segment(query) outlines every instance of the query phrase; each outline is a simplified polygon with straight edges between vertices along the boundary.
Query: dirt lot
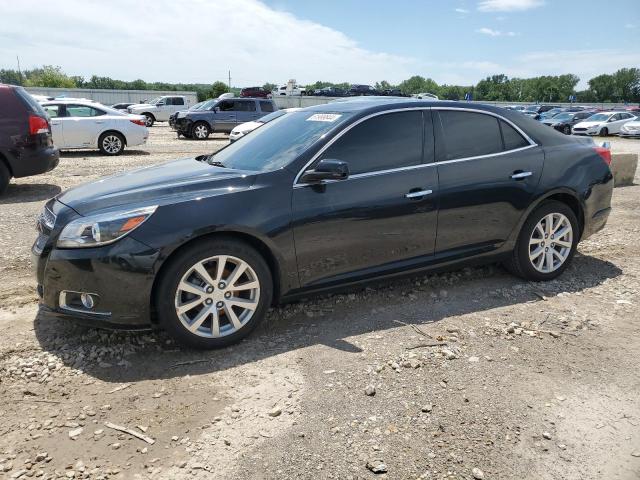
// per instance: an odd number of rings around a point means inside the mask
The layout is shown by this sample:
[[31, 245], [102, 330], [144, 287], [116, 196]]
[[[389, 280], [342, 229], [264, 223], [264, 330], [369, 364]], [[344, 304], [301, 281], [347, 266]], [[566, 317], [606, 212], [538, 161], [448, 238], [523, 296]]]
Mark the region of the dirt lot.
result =
[[[606, 229], [582, 244], [571, 268], [558, 280], [544, 284], [526, 283], [493, 266], [397, 281], [349, 293], [323, 297], [274, 309], [256, 333], [238, 346], [215, 352], [194, 352], [180, 349], [161, 333], [116, 333], [84, 329], [68, 323], [39, 319], [29, 258], [35, 220], [45, 201], [68, 187], [111, 173], [217, 149], [227, 141], [223, 136], [204, 142], [176, 140], [166, 125], [151, 128], [150, 144], [114, 159], [87, 152], [63, 154], [60, 166], [49, 174], [15, 181], [0, 202], [0, 329], [0, 478], [152, 478], [363, 479], [377, 477], [395, 479], [640, 479], [640, 247], [640, 185], [615, 189], [612, 216]], [[611, 139], [614, 151], [640, 152], [640, 141]], [[114, 424], [149, 437], [150, 443], [104, 424]]]

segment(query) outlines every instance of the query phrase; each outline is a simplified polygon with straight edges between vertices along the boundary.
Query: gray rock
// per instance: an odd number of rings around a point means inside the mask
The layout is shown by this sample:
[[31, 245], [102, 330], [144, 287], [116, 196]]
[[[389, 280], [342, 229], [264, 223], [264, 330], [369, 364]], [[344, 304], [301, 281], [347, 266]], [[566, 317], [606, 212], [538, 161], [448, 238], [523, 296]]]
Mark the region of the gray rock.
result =
[[472, 471], [472, 475], [474, 479], [478, 480], [482, 480], [484, 479], [484, 475], [483, 471], [478, 468], [473, 468]]
[[548, 439], [546, 440], [551, 440], [552, 437], [550, 433], [545, 431], [545, 432], [542, 433], [543, 438]]
[[375, 396], [376, 392], [376, 389], [374, 385], [368, 385], [365, 389], [365, 394], [368, 396]]
[[388, 469], [387, 465], [381, 460], [377, 459], [369, 461], [366, 464], [366, 468], [373, 472], [374, 473], [378, 474], [383, 473], [387, 473]]
[[268, 412], [268, 415], [271, 417], [277, 417], [281, 415], [282, 413], [282, 411], [280, 407], [276, 406]]

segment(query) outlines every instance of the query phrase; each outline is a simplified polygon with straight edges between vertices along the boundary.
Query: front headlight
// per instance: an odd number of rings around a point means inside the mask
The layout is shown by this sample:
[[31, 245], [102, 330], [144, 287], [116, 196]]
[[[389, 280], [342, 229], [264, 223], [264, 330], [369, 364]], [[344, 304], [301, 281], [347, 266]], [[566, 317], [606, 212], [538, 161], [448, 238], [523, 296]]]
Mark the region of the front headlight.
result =
[[57, 241], [57, 247], [64, 248], [82, 248], [100, 246], [115, 242], [137, 228], [149, 218], [156, 210], [157, 205], [133, 210], [114, 212], [92, 216], [82, 217], [72, 221], [64, 227]]

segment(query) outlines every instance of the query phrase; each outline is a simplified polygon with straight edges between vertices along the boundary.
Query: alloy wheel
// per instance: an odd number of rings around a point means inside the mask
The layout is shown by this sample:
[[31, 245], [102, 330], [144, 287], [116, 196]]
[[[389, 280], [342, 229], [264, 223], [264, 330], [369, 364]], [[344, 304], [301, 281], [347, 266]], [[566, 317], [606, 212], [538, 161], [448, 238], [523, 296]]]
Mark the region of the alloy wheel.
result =
[[256, 273], [248, 263], [236, 257], [231, 256], [218, 255], [200, 261], [187, 270], [178, 284], [174, 303], [177, 316], [184, 327], [193, 334], [208, 338], [220, 338], [236, 332], [249, 322], [257, 309], [260, 297], [260, 283]]
[[529, 259], [534, 268], [541, 273], [550, 273], [555, 271], [562, 266], [570, 254], [573, 244], [573, 231], [571, 223], [567, 217], [560, 213], [550, 213], [542, 218], [535, 226], [529, 240]]
[[201, 139], [205, 139], [208, 135], [208, 131], [206, 126], [202, 124], [198, 125], [196, 125], [193, 130], [193, 134], [196, 138]]
[[122, 142], [120, 138], [116, 135], [108, 135], [103, 139], [102, 144], [103, 148], [107, 153], [112, 154], [116, 154], [120, 152], [122, 148]]

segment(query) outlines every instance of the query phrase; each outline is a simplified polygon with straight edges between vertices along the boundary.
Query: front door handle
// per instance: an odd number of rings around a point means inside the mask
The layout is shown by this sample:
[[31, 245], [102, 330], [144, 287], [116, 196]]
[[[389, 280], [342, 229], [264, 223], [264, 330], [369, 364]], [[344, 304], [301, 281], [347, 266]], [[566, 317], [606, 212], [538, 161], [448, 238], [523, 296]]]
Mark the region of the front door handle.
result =
[[96, 124], [102, 124], [105, 122], [103, 121], [95, 121]]
[[526, 172], [522, 171], [516, 171], [518, 172], [514, 172], [511, 176], [511, 178], [515, 180], [519, 180], [523, 179], [532, 175], [533, 173], [529, 171]]
[[418, 190], [414, 191], [410, 191], [409, 193], [405, 194], [405, 198], [411, 199], [416, 198], [425, 197], [423, 196], [429, 195], [433, 193], [432, 190]]

